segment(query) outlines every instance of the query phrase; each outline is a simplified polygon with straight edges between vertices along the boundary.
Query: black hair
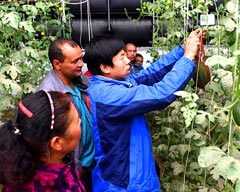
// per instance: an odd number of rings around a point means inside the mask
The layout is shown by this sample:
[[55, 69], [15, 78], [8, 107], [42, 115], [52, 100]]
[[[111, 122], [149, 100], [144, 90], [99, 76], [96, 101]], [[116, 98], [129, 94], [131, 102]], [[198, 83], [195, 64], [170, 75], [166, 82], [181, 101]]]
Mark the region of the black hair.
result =
[[115, 56], [122, 50], [124, 50], [125, 46], [124, 42], [120, 39], [117, 37], [110, 35], [101, 35], [94, 37], [87, 45], [85, 49], [84, 62], [87, 63], [87, 67], [91, 74], [96, 75], [102, 75], [102, 70], [101, 72], [100, 65], [102, 64], [113, 67], [112, 59]]
[[126, 47], [130, 45], [131, 45], [137, 48], [136, 44], [131, 42], [129, 42], [125, 44], [125, 50], [126, 52]]
[[71, 106], [71, 102], [69, 98], [66, 94], [54, 91], [49, 92], [53, 101], [54, 111], [54, 126], [52, 130], [50, 129], [51, 123], [51, 111], [50, 102], [45, 91], [40, 91], [30, 95], [21, 102], [33, 115], [30, 119], [21, 109], [17, 109], [17, 114], [16, 121], [9, 121], [0, 127], [0, 183], [14, 187], [20, 186], [30, 181], [34, 178], [36, 168], [39, 161], [48, 151], [50, 139], [57, 135], [62, 136], [66, 133], [69, 123], [68, 116]]
[[139, 52], [138, 54], [137, 52], [136, 57], [140, 57], [143, 58], [143, 57]]
[[55, 59], [61, 61], [59, 62], [64, 62], [64, 58], [65, 59], [61, 49], [63, 45], [67, 44], [71, 46], [71, 47], [75, 47], [80, 46], [77, 43], [70, 39], [66, 38], [60, 38], [55, 40], [50, 44], [50, 46], [48, 52], [48, 56], [51, 63], [53, 63], [53, 59], [54, 61]]

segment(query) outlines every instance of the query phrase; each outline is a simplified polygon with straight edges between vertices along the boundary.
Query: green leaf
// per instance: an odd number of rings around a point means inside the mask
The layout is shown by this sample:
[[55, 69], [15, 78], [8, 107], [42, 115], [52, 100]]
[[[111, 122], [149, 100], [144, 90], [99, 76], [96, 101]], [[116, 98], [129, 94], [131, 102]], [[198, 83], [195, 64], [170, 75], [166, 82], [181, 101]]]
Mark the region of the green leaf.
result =
[[14, 81], [17, 77], [19, 73], [20, 75], [21, 73], [21, 68], [18, 66], [14, 66], [12, 65], [7, 72]]
[[11, 95], [1, 95], [0, 98], [0, 103], [4, 103], [4, 105], [0, 105], [0, 111], [6, 110], [10, 108], [13, 108], [11, 109], [15, 108], [15, 104], [13, 99]]
[[231, 1], [230, 1], [226, 3], [226, 8], [229, 13], [235, 13], [236, 9], [236, 7], [237, 5]]
[[240, 192], [240, 181], [237, 181], [236, 185], [235, 186], [235, 192]]
[[22, 6], [23, 10], [24, 11], [29, 15], [33, 16], [34, 18], [38, 13], [38, 11], [34, 5], [24, 5]]
[[191, 94], [185, 91], [178, 91], [174, 93], [175, 95], [180, 96], [184, 98], [189, 97], [191, 97]]
[[180, 153], [181, 156], [184, 156], [188, 150], [188, 145], [184, 144], [179, 144], [177, 148]]
[[161, 151], [159, 152], [163, 151], [167, 151], [168, 150], [168, 146], [165, 144], [160, 144], [159, 146], [158, 144], [157, 150]]
[[226, 74], [227, 76], [228, 71], [227, 71], [223, 69], [218, 69], [214, 71], [213, 74], [216, 74], [218, 78], [221, 78], [225, 76]]
[[220, 82], [222, 86], [223, 90], [228, 91], [230, 91], [231, 90], [233, 85], [233, 81], [232, 72], [228, 72], [221, 78]]
[[7, 24], [12, 27], [16, 29], [18, 29], [19, 21], [20, 23], [21, 18], [17, 12], [11, 12], [6, 14], [5, 14], [3, 18], [2, 17], [3, 24]]
[[194, 145], [200, 147], [204, 146], [205, 144], [206, 146], [206, 142], [202, 136], [201, 138], [194, 141]]
[[27, 82], [22, 84], [23, 93], [27, 94], [32, 93], [36, 91], [36, 88], [31, 84]]
[[9, 76], [10, 74], [11, 79], [15, 80], [17, 78], [18, 74], [22, 73], [21, 72], [21, 68], [18, 66], [6, 64], [5, 66], [1, 67], [1, 71], [0, 69], [1, 72], [6, 72]]
[[31, 58], [31, 57], [35, 59], [38, 59], [40, 57], [36, 49], [34, 49], [31, 47], [24, 47], [19, 50], [20, 51], [14, 52], [16, 53], [12, 55], [13, 61], [18, 61], [20, 59], [24, 59], [26, 57]]
[[35, 32], [35, 31], [32, 24], [31, 24], [27, 21], [22, 21], [19, 23], [19, 27], [24, 29], [25, 30], [29, 32]]
[[207, 187], [201, 186], [200, 185], [198, 192], [208, 192], [209, 191]]
[[[233, 52], [234, 57], [235, 56], [239, 56], [240, 54], [240, 50], [237, 50]], [[235, 60], [236, 64], [238, 62], [236, 57]]]
[[205, 124], [206, 118], [205, 114], [199, 114], [195, 116], [195, 122], [200, 125]]
[[189, 139], [192, 138], [195, 140], [200, 139], [202, 137], [201, 134], [200, 134], [195, 130], [194, 129], [189, 131], [188, 132], [185, 136], [185, 138]]
[[180, 108], [178, 107], [182, 106], [182, 102], [175, 100], [177, 101], [172, 102], [169, 106], [175, 108]]
[[218, 180], [219, 180], [220, 176], [220, 175], [216, 167], [213, 166], [213, 168], [210, 172], [210, 174], [212, 174], [213, 179]]
[[239, 160], [236, 159], [230, 156], [225, 156], [220, 159], [220, 160], [217, 164], [217, 168], [219, 172], [219, 174], [226, 178], [230, 180], [234, 183], [235, 181], [240, 180], [240, 164]]
[[227, 155], [222, 151], [221, 150], [221, 149], [215, 146], [208, 146], [210, 147], [205, 147], [200, 149], [200, 155], [198, 157], [198, 162], [201, 167], [209, 167], [209, 166], [217, 164], [221, 159], [224, 155]]
[[211, 83], [206, 86], [210, 87], [208, 88], [211, 89], [215, 92], [220, 94], [221, 95], [223, 91], [222, 90], [220, 84], [213, 81], [211, 81]]
[[226, 31], [230, 32], [234, 31], [237, 26], [233, 19], [231, 18], [225, 18], [223, 22], [223, 24], [225, 27]]
[[[167, 127], [163, 127], [162, 130], [162, 131], [165, 135], [169, 135], [175, 131], [171, 128]], [[161, 120], [161, 119], [160, 118], [160, 120]]]
[[21, 91], [22, 90], [20, 86], [15, 82], [9, 79], [4, 79], [0, 78], [0, 81], [4, 86], [7, 90], [10, 90], [12, 95], [18, 95]]
[[196, 123], [199, 124], [205, 124], [203, 123], [207, 122], [206, 116], [210, 122], [214, 122], [215, 120], [215, 119], [214, 115], [211, 114], [201, 110], [197, 110], [199, 111], [197, 112], [201, 114], [196, 115], [195, 120]]
[[10, 85], [12, 91], [11, 92], [12, 95], [20, 95], [22, 93], [22, 89], [19, 84], [18, 84], [14, 82], [13, 81]]
[[214, 65], [218, 65], [219, 64], [224, 68], [225, 68], [227, 63], [228, 63], [228, 59], [226, 57], [218, 55], [215, 55], [210, 57], [206, 60], [205, 64], [209, 66], [210, 68], [214, 66]]
[[175, 175], [179, 175], [179, 174], [184, 172], [184, 166], [181, 164], [175, 161], [176, 162], [171, 163], [171, 167], [173, 170], [173, 174]]

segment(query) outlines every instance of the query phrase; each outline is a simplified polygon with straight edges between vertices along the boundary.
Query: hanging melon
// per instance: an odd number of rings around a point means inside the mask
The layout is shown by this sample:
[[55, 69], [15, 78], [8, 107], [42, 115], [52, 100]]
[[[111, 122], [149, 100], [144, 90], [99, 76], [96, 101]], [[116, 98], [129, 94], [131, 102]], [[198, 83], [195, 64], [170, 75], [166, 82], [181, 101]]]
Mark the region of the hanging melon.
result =
[[232, 112], [234, 121], [239, 127], [240, 125], [240, 99], [238, 99], [238, 100], [233, 107], [233, 108]]
[[206, 64], [205, 66], [206, 57], [204, 49], [204, 40], [205, 39], [201, 38], [200, 43], [200, 48], [198, 56], [197, 55], [195, 61], [195, 65], [196, 65], [192, 75], [193, 80], [195, 84], [194, 83], [194, 87], [198, 87], [199, 88], [204, 89], [205, 85], [209, 82], [211, 77], [210, 74], [210, 70], [208, 66]]
[[200, 61], [196, 63], [196, 66], [193, 72], [192, 78], [193, 78], [195, 84], [194, 85], [199, 88], [204, 89], [205, 85], [210, 81], [210, 71], [209, 67], [205, 65], [206, 64]]

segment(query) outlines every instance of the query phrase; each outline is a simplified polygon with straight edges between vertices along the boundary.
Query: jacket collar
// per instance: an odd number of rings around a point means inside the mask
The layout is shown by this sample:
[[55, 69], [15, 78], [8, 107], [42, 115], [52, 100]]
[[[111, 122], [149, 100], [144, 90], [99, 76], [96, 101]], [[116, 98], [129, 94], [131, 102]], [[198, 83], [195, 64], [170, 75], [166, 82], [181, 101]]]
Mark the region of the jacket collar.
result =
[[129, 88], [133, 86], [130, 82], [124, 80], [122, 81], [117, 80], [113, 79], [100, 75], [93, 75], [92, 78], [92, 82], [97, 81], [102, 81], [116, 84], [121, 85], [123, 85]]

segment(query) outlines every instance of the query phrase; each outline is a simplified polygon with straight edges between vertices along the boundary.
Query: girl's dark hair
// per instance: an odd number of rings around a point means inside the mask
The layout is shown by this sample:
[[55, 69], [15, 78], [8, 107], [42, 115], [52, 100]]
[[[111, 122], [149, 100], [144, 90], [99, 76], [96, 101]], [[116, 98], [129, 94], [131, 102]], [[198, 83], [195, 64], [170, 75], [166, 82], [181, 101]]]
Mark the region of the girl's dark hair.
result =
[[87, 45], [85, 49], [85, 53], [83, 58], [85, 63], [87, 63], [87, 67], [91, 74], [96, 75], [101, 75], [102, 73], [100, 66], [102, 64], [107, 65], [113, 67], [112, 59], [115, 56], [122, 50], [124, 50], [125, 45], [123, 41], [120, 39], [114, 36], [110, 35], [101, 35], [94, 37]]
[[[69, 124], [68, 115], [71, 106], [71, 102], [69, 98], [66, 94], [54, 91], [49, 92], [53, 101], [54, 111], [54, 126], [52, 130], [50, 129], [52, 116], [51, 111], [50, 102], [45, 91], [40, 91], [30, 95], [22, 101], [22, 104], [34, 115], [30, 118], [19, 109], [17, 111], [16, 122], [10, 121], [0, 127], [0, 183], [8, 185], [12, 187], [16, 187], [31, 181], [34, 177], [36, 167], [41, 157], [47, 154], [49, 145], [51, 138], [57, 135], [62, 136], [65, 134]], [[19, 129], [19, 133], [15, 131]]]

